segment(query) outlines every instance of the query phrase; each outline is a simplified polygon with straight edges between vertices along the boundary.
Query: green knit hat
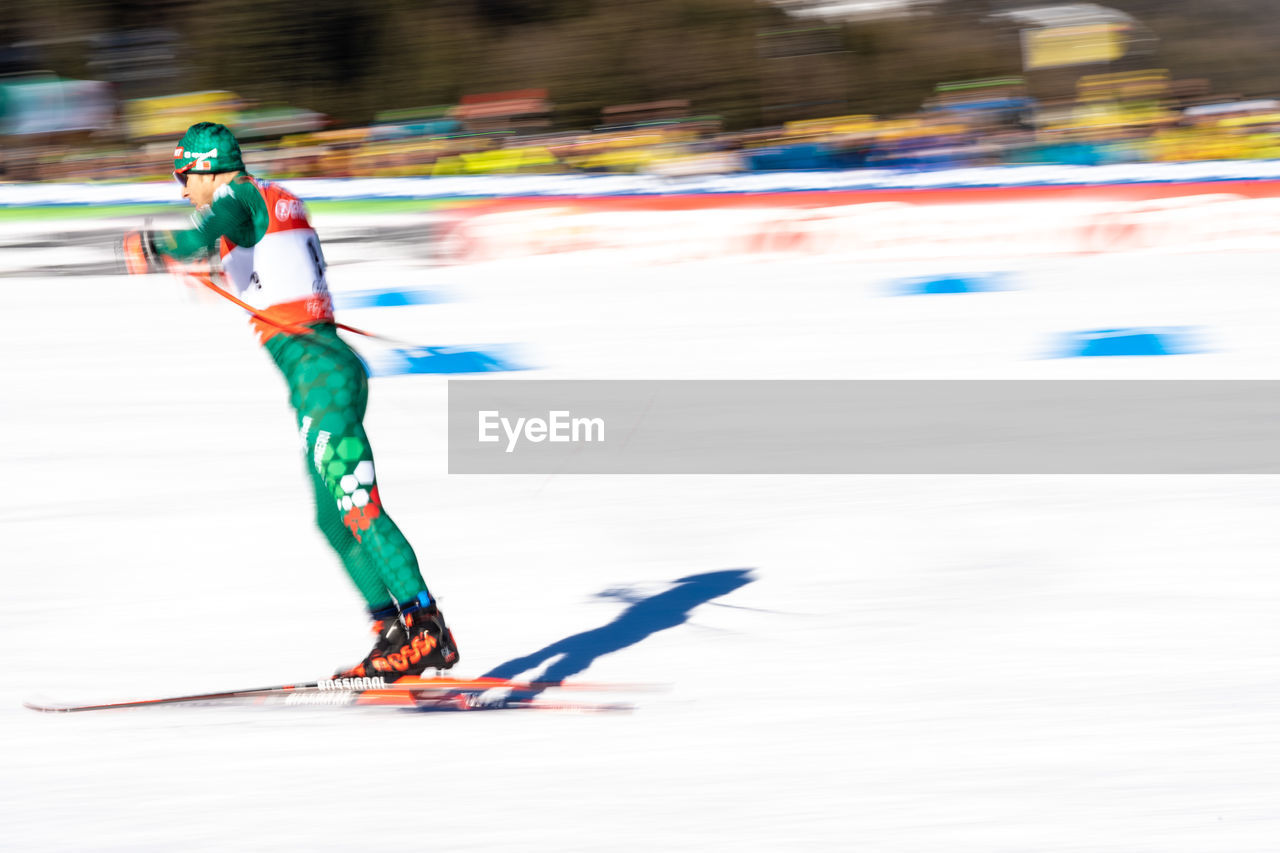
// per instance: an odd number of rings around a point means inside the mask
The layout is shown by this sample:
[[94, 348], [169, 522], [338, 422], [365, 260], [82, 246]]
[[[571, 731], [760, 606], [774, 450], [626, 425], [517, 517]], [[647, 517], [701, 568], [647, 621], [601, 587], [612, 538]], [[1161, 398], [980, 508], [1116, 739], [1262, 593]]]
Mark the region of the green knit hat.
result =
[[229, 129], [221, 124], [200, 121], [187, 129], [174, 152], [174, 172], [179, 173], [212, 173], [241, 171], [245, 169], [238, 143]]

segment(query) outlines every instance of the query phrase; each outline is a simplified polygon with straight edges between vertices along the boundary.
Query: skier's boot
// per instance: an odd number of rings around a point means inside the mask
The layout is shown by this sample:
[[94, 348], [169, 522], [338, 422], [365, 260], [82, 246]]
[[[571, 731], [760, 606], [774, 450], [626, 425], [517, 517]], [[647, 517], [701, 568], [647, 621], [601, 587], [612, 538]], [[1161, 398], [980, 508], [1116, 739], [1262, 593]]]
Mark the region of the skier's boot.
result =
[[368, 677], [374, 675], [372, 663], [375, 659], [385, 658], [387, 651], [400, 646], [403, 635], [403, 629], [400, 623], [399, 608], [393, 603], [383, 608], [369, 611], [373, 619], [371, 630], [374, 636], [374, 646], [362, 662], [352, 667], [341, 669], [334, 674], [334, 678]]
[[398, 675], [404, 674], [417, 675], [428, 669], [448, 669], [454, 666], [460, 658], [452, 633], [435, 603], [425, 591], [414, 601], [401, 606], [400, 618], [406, 635], [402, 646], [386, 655], [388, 670], [384, 670], [378, 661], [374, 661], [374, 670]]
[[419, 675], [427, 669], [449, 669], [460, 659], [453, 636], [433, 600], [424, 592], [416, 599], [397, 608], [394, 604], [372, 613], [375, 638], [375, 646], [361, 663], [347, 670], [338, 672], [335, 677], [368, 677], [381, 676], [393, 681], [405, 675]]

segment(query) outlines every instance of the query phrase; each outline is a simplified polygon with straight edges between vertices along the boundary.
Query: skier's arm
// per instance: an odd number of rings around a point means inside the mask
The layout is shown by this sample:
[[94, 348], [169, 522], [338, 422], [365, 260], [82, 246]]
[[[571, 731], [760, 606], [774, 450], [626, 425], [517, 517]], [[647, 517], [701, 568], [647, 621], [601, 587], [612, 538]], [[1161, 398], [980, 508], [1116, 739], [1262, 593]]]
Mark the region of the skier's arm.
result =
[[197, 211], [193, 218], [195, 228], [154, 232], [151, 236], [156, 254], [179, 260], [186, 260], [203, 255], [216, 253], [219, 238], [225, 236], [238, 246], [254, 246], [266, 232], [269, 220], [265, 202], [257, 188], [245, 176], [234, 180], [217, 191], [210, 205]]

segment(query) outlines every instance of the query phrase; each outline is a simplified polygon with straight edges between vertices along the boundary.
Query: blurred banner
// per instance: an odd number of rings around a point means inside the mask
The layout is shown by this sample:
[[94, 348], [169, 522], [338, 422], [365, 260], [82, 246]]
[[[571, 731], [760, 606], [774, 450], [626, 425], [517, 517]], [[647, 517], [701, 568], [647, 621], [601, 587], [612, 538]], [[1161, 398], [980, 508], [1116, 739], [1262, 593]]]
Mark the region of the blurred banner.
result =
[[1116, 252], [1164, 254], [1233, 251], [1280, 251], [1280, 180], [1184, 184], [800, 192], [496, 200], [441, 213], [441, 257], [460, 263], [545, 255], [616, 253], [638, 263], [661, 263], [713, 258], [779, 255], [846, 256], [862, 261], [1048, 256]]
[[0, 134], [9, 135], [49, 134], [107, 129], [114, 123], [115, 103], [111, 85], [104, 82], [45, 77], [36, 79], [20, 79], [0, 82]]
[[1127, 27], [1121, 24], [1106, 22], [1070, 26], [1031, 28], [1022, 30], [1022, 45], [1025, 71], [1066, 66], [1112, 62], [1125, 54]]
[[1280, 381], [573, 381], [449, 380], [449, 470], [450, 474], [1133, 474], [1280, 473]]

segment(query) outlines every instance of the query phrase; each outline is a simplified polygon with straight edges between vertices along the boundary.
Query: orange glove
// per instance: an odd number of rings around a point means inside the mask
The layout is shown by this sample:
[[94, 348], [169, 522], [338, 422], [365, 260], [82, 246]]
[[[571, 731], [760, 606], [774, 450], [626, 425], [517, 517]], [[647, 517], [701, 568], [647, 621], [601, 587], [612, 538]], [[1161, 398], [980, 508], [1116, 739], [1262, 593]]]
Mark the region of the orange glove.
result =
[[143, 274], [163, 271], [165, 267], [155, 250], [154, 243], [151, 233], [147, 231], [127, 232], [118, 246], [118, 255], [127, 274]]

